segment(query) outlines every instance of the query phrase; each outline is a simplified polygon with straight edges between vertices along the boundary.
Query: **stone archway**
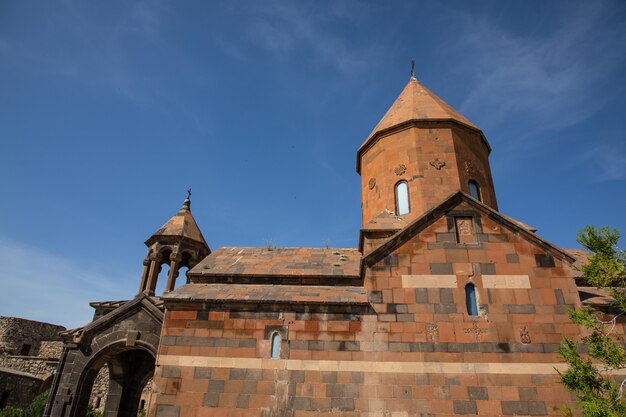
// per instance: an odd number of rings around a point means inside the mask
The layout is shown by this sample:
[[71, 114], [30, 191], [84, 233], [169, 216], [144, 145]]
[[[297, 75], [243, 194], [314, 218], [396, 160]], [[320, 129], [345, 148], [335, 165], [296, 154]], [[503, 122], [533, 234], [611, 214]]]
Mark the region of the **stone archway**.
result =
[[64, 350], [51, 390], [50, 398], [44, 417], [84, 417], [95, 378], [101, 368], [108, 364], [110, 377], [108, 394], [105, 406], [105, 417], [136, 417], [143, 387], [154, 374], [154, 365], [164, 315], [153, 299], [141, 293], [135, 299], [128, 302], [84, 327], [64, 334], [65, 343]]
[[139, 403], [143, 388], [154, 373], [155, 358], [153, 352], [140, 346], [129, 347], [119, 343], [101, 350], [86, 366], [79, 380], [72, 415], [82, 416], [86, 412], [95, 378], [101, 368], [108, 364], [109, 370], [109, 387], [104, 408], [104, 417], [135, 417], [138, 411]]

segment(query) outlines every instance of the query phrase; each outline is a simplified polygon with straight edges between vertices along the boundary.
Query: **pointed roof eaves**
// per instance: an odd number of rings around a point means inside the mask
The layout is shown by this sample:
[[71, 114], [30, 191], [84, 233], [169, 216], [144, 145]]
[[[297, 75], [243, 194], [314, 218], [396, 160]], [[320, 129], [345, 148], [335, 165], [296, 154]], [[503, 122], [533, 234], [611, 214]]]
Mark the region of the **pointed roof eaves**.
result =
[[481, 130], [457, 111], [415, 79], [411, 79], [386, 113], [357, 151], [357, 172], [360, 173], [360, 161], [363, 153], [382, 137], [413, 126], [442, 122], [454, 123], [479, 133], [489, 152], [491, 152], [491, 148], [486, 138]]
[[361, 273], [363, 274], [366, 268], [370, 267], [380, 261], [392, 251], [407, 242], [418, 233], [424, 230], [435, 221], [443, 216], [452, 209], [462, 202], [466, 202], [492, 219], [503, 225], [509, 229], [521, 235], [529, 241], [542, 248], [556, 257], [571, 264], [575, 263], [575, 258], [566, 252], [521, 226], [517, 222], [510, 218], [501, 214], [495, 210], [461, 191], [458, 191], [445, 199], [442, 203], [428, 211], [392, 236], [383, 244], [362, 258]]
[[150, 246], [161, 237], [174, 237], [188, 239], [202, 244], [208, 247], [208, 246], [190, 210], [190, 200], [186, 198], [180, 210], [172, 217], [158, 230], [149, 238], [145, 242], [146, 246]]

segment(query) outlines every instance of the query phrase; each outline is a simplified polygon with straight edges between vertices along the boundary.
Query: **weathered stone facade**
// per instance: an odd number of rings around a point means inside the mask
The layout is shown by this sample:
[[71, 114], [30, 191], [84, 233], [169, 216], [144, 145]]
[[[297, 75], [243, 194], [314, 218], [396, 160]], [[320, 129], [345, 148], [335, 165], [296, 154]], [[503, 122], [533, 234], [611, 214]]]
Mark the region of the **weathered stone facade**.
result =
[[6, 368], [0, 367], [0, 408], [9, 407], [23, 408], [28, 406], [37, 393], [41, 392], [42, 380], [30, 374]]
[[[573, 255], [540, 238], [533, 228], [499, 213], [488, 159], [490, 148], [481, 130], [413, 79], [357, 152], [357, 170], [362, 176], [363, 223], [357, 249], [342, 249], [224, 247], [211, 252], [191, 214], [189, 198], [175, 216], [145, 242], [148, 248], [138, 296], [132, 301], [95, 303], [94, 322], [64, 335], [67, 358], [62, 358], [46, 417], [80, 417], [85, 409], [92, 387], [99, 382], [106, 362], [113, 382], [107, 389], [105, 416], [135, 417], [144, 384], [154, 376], [148, 411], [149, 417], [257, 416], [262, 417], [308, 417], [323, 415], [347, 417], [450, 417], [455, 415], [508, 416], [558, 416], [563, 405], [573, 400], [559, 384], [557, 370], [564, 368], [556, 352], [563, 335], [578, 340], [583, 330], [571, 322], [566, 311], [598, 297], [576, 286]], [[163, 264], [171, 265], [165, 294], [153, 297], [159, 273]], [[179, 267], [190, 266], [186, 284], [175, 288]], [[626, 333], [623, 318], [615, 326], [620, 334]]]
[[0, 316], [0, 355], [40, 356], [39, 352], [42, 341], [61, 341], [59, 333], [66, 330], [63, 326], [29, 320], [20, 318]]
[[0, 402], [0, 406], [26, 407], [38, 393], [45, 391], [49, 387], [61, 353], [62, 345], [59, 333], [66, 329], [61, 326], [13, 317], [0, 317], [0, 398], [5, 399]]

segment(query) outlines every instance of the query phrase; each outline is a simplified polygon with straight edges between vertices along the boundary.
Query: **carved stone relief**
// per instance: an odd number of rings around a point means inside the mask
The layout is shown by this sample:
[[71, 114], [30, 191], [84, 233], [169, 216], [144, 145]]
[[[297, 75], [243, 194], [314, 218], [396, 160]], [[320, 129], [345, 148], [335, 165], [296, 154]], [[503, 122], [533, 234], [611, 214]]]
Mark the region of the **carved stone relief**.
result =
[[531, 342], [531, 340], [527, 326], [523, 326], [519, 329], [520, 333], [520, 339], [523, 344], [530, 344]]
[[436, 158], [431, 161], [430, 160], [430, 165], [434, 167], [435, 169], [440, 170], [447, 164], [443, 161], [441, 161], [437, 158]]
[[465, 164], [465, 171], [468, 175], [472, 175], [476, 173], [476, 169], [471, 161], [465, 161], [464, 166]]
[[404, 164], [400, 164], [394, 169], [394, 173], [398, 176], [403, 175], [406, 171], [407, 168], [406, 167]]

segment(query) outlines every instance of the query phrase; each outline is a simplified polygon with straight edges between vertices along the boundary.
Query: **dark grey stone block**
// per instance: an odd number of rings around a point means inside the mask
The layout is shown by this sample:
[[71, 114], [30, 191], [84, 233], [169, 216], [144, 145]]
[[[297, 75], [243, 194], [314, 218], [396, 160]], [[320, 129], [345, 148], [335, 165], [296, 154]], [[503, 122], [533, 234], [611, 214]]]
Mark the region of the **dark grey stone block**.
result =
[[297, 397], [295, 398], [294, 398], [292, 407], [296, 410], [301, 410], [310, 411], [311, 409], [311, 399], [306, 397]]
[[249, 395], [238, 395], [237, 398], [236, 408], [248, 408], [249, 406]]
[[428, 294], [428, 289], [424, 288], [417, 288], [416, 290], [415, 288], [416, 303], [419, 304], [427, 304], [429, 303]]
[[528, 402], [524, 401], [501, 401], [502, 413], [505, 415], [528, 415]]
[[439, 290], [440, 296], [440, 303], [443, 304], [454, 304], [454, 300], [453, 291], [451, 288], [442, 288]]
[[447, 378], [447, 376], [444, 380], [444, 384], [445, 386], [460, 385], [460, 381], [459, 377], [455, 377]]
[[454, 400], [453, 405], [454, 413], [457, 414], [466, 415], [470, 414], [477, 415], [477, 410], [475, 401], [469, 400], [471, 401], [461, 400]]
[[164, 365], [161, 370], [161, 374], [163, 377], [170, 378], [180, 378], [181, 376], [181, 371], [180, 367]]
[[215, 392], [209, 392], [204, 394], [203, 405], [203, 406], [208, 407], [218, 407], [219, 403], [219, 393]]
[[352, 383], [359, 384], [363, 384], [364, 380], [364, 373], [362, 372], [353, 372], [352, 375]]
[[303, 371], [290, 371], [289, 376], [290, 382], [300, 383], [304, 382], [305, 372]]
[[525, 401], [531, 401], [537, 399], [537, 391], [535, 387], [518, 387], [519, 395], [520, 400]]
[[519, 263], [519, 255], [515, 253], [513, 254], [506, 254], [506, 257], [507, 263]]
[[157, 405], [156, 417], [179, 417], [180, 410], [178, 406], [170, 405]]
[[231, 369], [229, 379], [232, 380], [242, 380], [246, 379], [246, 369]]
[[224, 391], [224, 386], [225, 382], [221, 380], [210, 380], [208, 384], [208, 389], [206, 390], [210, 393], [223, 393]]
[[337, 382], [337, 374], [334, 372], [328, 372], [324, 371], [321, 376], [322, 378], [322, 382], [328, 384]]
[[468, 391], [469, 397], [472, 400], [488, 400], [488, 389], [485, 387], [479, 387], [473, 386], [475, 387], [468, 387]]
[[566, 304], [565, 303], [565, 302], [562, 289], [554, 289], [555, 295], [557, 302], [557, 304], [562, 305]]
[[491, 263], [480, 263], [480, 273], [483, 275], [495, 275], [496, 273], [496, 269], [495, 264]]
[[431, 274], [444, 275], [449, 275], [453, 273], [453, 270], [452, 263], [430, 263], [430, 268]]
[[452, 242], [456, 243], [456, 234], [454, 233], [436, 233], [436, 241], [439, 242]]
[[199, 379], [210, 379], [211, 375], [211, 368], [205, 367], [195, 367], [194, 372], [194, 378]]
[[252, 348], [256, 347], [256, 339], [242, 339], [238, 341], [239, 347], [246, 348]]
[[536, 312], [535, 306], [532, 304], [505, 304], [504, 306], [505, 312], [506, 312], [510, 314], [535, 314]]
[[434, 307], [435, 313], [440, 314], [449, 314], [456, 313], [457, 311], [457, 305], [455, 304], [435, 304]]
[[336, 409], [340, 411], [354, 411], [355, 407], [354, 404], [354, 400], [351, 398], [332, 398], [331, 401], [331, 407], [332, 409]]
[[553, 256], [548, 254], [535, 254], [536, 266], [541, 267], [551, 268], [555, 267], [555, 262]]
[[543, 416], [547, 415], [547, 411], [546, 407], [545, 402], [541, 401], [529, 401], [528, 404], [528, 414], [532, 415], [533, 416]]

